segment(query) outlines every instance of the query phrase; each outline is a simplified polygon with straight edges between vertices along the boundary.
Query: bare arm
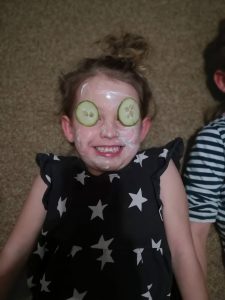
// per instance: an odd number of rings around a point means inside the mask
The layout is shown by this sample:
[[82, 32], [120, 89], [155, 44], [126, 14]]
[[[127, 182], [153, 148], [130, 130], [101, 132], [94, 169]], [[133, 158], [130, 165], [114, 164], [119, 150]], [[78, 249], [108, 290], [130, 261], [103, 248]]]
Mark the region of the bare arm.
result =
[[189, 206], [189, 212], [191, 223], [191, 230], [196, 253], [205, 276], [207, 275], [207, 267], [206, 244], [211, 224], [215, 222], [217, 217], [222, 199], [222, 192], [224, 184], [225, 170], [225, 150], [223, 138], [219, 126], [211, 125], [204, 126], [197, 136], [195, 142], [189, 155], [189, 159], [185, 167], [184, 178], [185, 186], [188, 198]]
[[207, 277], [207, 262], [206, 245], [209, 232], [211, 225], [211, 223], [205, 223], [195, 222], [191, 222], [191, 229], [194, 245], [197, 256], [202, 269], [205, 276], [206, 279]]
[[163, 215], [166, 232], [169, 245], [172, 257], [172, 264], [175, 275], [183, 300], [204, 300], [208, 299], [206, 287], [203, 274], [195, 252], [192, 239], [188, 214], [187, 199], [181, 178], [173, 162], [171, 161], [167, 169], [161, 177], [161, 197], [163, 204]]
[[0, 254], [0, 300], [6, 299], [7, 292], [8, 292], [16, 277], [25, 265], [29, 255], [31, 252], [34, 244], [42, 226], [46, 213], [42, 203], [42, 198], [45, 191], [47, 187], [43, 181], [39, 175], [34, 181], [32, 188], [14, 228], [11, 233]]

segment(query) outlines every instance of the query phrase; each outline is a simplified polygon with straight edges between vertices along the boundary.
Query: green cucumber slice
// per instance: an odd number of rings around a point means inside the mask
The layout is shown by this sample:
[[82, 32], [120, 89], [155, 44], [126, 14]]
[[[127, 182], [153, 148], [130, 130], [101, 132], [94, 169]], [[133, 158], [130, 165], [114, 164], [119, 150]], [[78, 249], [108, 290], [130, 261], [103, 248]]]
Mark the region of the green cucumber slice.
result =
[[140, 118], [140, 111], [138, 103], [133, 99], [129, 97], [123, 100], [119, 106], [118, 111], [118, 120], [125, 126], [132, 126], [136, 124]]
[[95, 125], [97, 122], [99, 118], [99, 114], [98, 110], [96, 106], [93, 102], [88, 100], [84, 100], [77, 105], [75, 113], [78, 122], [85, 126], [89, 127]]

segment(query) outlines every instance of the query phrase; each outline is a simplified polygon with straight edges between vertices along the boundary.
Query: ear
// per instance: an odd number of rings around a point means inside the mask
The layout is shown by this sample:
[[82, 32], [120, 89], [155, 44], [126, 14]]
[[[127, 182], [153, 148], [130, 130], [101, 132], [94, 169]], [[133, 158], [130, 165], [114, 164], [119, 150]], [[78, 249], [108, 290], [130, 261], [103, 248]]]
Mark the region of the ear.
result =
[[217, 70], [214, 74], [214, 81], [218, 88], [221, 92], [225, 93], [225, 71], [219, 70]]
[[143, 141], [147, 135], [150, 129], [151, 125], [151, 121], [150, 117], [147, 117], [142, 120], [141, 128], [141, 132], [140, 136], [141, 138], [141, 142], [143, 142]]
[[69, 118], [68, 116], [64, 115], [61, 118], [61, 126], [64, 134], [67, 140], [71, 143], [75, 142], [74, 141], [74, 136], [72, 122]]

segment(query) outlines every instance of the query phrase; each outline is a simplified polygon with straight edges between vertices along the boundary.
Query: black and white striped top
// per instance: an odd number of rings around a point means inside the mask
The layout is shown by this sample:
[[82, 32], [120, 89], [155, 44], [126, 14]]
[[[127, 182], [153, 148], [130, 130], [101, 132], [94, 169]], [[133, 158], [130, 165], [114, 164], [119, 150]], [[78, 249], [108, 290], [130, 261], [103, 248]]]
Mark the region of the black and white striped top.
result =
[[225, 249], [225, 115], [224, 115], [205, 126], [198, 134], [194, 145], [191, 151], [184, 175], [184, 180], [188, 197], [190, 214], [190, 221], [217, 223], [220, 232], [222, 236], [222, 241]]

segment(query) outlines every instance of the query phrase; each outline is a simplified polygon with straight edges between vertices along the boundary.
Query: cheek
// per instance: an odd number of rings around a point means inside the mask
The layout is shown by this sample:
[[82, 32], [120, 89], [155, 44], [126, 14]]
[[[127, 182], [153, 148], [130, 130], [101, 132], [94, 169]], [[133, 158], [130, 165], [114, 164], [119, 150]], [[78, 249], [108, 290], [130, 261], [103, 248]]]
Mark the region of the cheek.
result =
[[78, 127], [74, 133], [74, 142], [76, 147], [78, 151], [81, 150], [85, 150], [87, 145], [95, 136], [95, 131], [90, 128]]
[[135, 126], [133, 127], [124, 127], [123, 129], [119, 130], [119, 138], [122, 143], [124, 143], [124, 145], [131, 147], [139, 146], [140, 142], [140, 128], [139, 126]]

